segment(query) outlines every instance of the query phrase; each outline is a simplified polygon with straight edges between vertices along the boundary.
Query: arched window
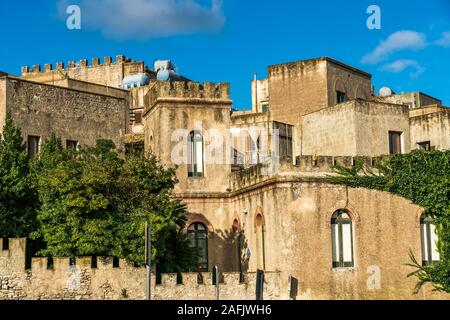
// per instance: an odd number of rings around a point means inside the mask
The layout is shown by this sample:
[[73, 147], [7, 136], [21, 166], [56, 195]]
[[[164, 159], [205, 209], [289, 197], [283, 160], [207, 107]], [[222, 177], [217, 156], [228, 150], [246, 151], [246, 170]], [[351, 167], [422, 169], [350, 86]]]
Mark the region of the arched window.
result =
[[257, 263], [257, 267], [260, 269], [265, 270], [266, 265], [265, 248], [265, 228], [264, 219], [262, 215], [263, 214], [258, 213], [255, 219], [256, 235], [256, 241]]
[[198, 255], [198, 271], [208, 271], [208, 233], [207, 229], [203, 224], [199, 223], [194, 223], [188, 227], [188, 238], [190, 242], [191, 247], [196, 248]]
[[202, 135], [197, 131], [194, 131], [189, 134], [188, 139], [188, 177], [204, 177], [204, 164], [203, 139]]
[[333, 215], [331, 220], [332, 234], [332, 244], [333, 266], [334, 268], [345, 267], [354, 267], [353, 250], [353, 226], [351, 218], [347, 211], [343, 210], [337, 210]]
[[438, 239], [437, 238], [435, 225], [433, 224], [433, 220], [431, 216], [423, 214], [420, 221], [421, 229], [422, 256], [422, 265], [428, 265], [433, 264], [439, 262], [440, 256], [436, 243]]

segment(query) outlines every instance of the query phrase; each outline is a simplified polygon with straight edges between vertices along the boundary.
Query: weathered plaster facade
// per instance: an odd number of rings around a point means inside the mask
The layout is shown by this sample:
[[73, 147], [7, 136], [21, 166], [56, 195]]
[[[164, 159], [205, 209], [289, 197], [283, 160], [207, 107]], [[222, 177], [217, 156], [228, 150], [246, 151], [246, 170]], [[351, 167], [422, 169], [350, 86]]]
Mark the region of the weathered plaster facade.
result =
[[301, 154], [308, 155], [358, 156], [376, 156], [389, 154], [389, 131], [402, 132], [402, 152], [407, 153], [411, 151], [410, 140], [410, 134], [409, 111], [407, 106], [361, 100], [354, 100], [302, 116], [302, 147]]
[[450, 109], [442, 107], [435, 107], [433, 112], [419, 114], [413, 113], [410, 118], [411, 136], [411, 145], [412, 149], [417, 149], [419, 143], [429, 141], [432, 148], [439, 150], [446, 150], [450, 149]]

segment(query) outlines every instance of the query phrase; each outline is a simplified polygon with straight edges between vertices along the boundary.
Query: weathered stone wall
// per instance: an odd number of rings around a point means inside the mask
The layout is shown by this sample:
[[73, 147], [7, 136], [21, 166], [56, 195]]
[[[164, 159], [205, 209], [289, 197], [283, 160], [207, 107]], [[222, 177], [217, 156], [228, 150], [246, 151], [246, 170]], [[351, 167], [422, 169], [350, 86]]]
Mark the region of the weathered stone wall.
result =
[[93, 58], [90, 66], [88, 60], [80, 60], [77, 66], [76, 61], [70, 61], [65, 69], [64, 64], [60, 62], [56, 64], [56, 68], [51, 64], [46, 64], [43, 68], [37, 64], [30, 69], [28, 66], [22, 67], [22, 78], [28, 80], [44, 83], [50, 83], [62, 76], [67, 76], [74, 79], [90, 82], [113, 87], [117, 87], [121, 86], [123, 78], [128, 75], [146, 72], [148, 69], [143, 62], [136, 62], [119, 54], [114, 62], [111, 57], [105, 57], [103, 65], [98, 58]]
[[372, 96], [371, 79], [371, 75], [348, 66], [344, 66], [338, 62], [330, 59], [328, 62], [327, 76], [328, 80], [328, 106], [333, 106], [337, 104], [337, 90], [346, 93], [346, 100], [362, 99], [366, 100], [370, 100]]
[[[140, 300], [145, 299], [145, 287], [146, 275], [145, 268], [136, 268], [121, 260], [118, 267], [113, 267], [112, 258], [98, 258], [96, 269], [91, 267], [91, 257], [83, 257], [75, 259], [75, 265], [70, 265], [68, 258], [53, 258], [53, 268], [47, 269], [47, 258], [32, 258], [32, 268], [25, 270], [25, 239], [9, 239], [9, 250], [1, 250], [4, 239], [0, 239], [0, 300]], [[155, 284], [155, 274], [152, 275], [152, 299], [179, 300], [199, 299], [212, 300], [216, 299], [216, 287], [212, 285], [211, 273], [202, 273], [203, 278], [199, 283], [198, 274], [184, 273], [182, 277], [182, 283], [178, 284], [176, 274], [163, 274], [161, 284]], [[224, 273], [222, 282], [219, 286], [221, 300], [254, 300], [256, 287], [255, 281], [257, 276], [253, 273], [244, 274], [244, 282], [240, 282], [239, 273]], [[264, 297], [268, 300], [281, 298], [279, 273], [267, 272], [265, 276]]]
[[[209, 248], [213, 255], [210, 259], [210, 268], [217, 263], [222, 270], [232, 270], [255, 271], [258, 267], [280, 272], [280, 289], [283, 294], [288, 292], [288, 276], [292, 275], [299, 280], [297, 299], [450, 299], [448, 294], [432, 292], [430, 286], [426, 286], [417, 294], [413, 294], [418, 278], [406, 276], [415, 269], [408, 266], [410, 249], [421, 262], [420, 218], [423, 209], [400, 197], [388, 193], [366, 189], [357, 189], [327, 184], [324, 178], [331, 173], [333, 164], [351, 166], [353, 159], [349, 157], [299, 157], [297, 167], [288, 162], [282, 163], [278, 174], [263, 176], [260, 166], [232, 174], [231, 193], [221, 196], [190, 193], [182, 195], [189, 211], [196, 213], [187, 223], [200, 222], [206, 225], [210, 231]], [[338, 209], [347, 209], [353, 219], [354, 245], [354, 268], [332, 268], [331, 216]], [[236, 242], [235, 221], [237, 221], [241, 232], [240, 253]], [[371, 286], [374, 270], [379, 270], [380, 286]], [[257, 221], [257, 215], [263, 215], [264, 237]], [[366, 159], [366, 164], [372, 163], [372, 159]], [[264, 249], [265, 266], [262, 255]], [[248, 259], [247, 248], [250, 254]]]
[[377, 100], [384, 101], [390, 103], [400, 104], [404, 104], [408, 105], [411, 109], [420, 108], [425, 106], [434, 105], [442, 105], [442, 101], [427, 95], [420, 92], [408, 92], [410, 93], [395, 94], [385, 97], [377, 97]]
[[11, 112], [16, 125], [21, 128], [25, 139], [30, 135], [39, 136], [44, 139], [53, 131], [62, 139], [64, 144], [66, 139], [77, 140], [80, 145], [94, 146], [97, 139], [112, 139], [118, 148], [123, 148], [123, 137], [127, 129], [128, 117], [128, 104], [126, 99], [118, 98], [111, 96], [91, 93], [16, 79], [8, 78], [6, 82], [6, 109]]
[[328, 106], [327, 77], [327, 62], [324, 60], [308, 60], [303, 61], [272, 66], [268, 67], [268, 77], [270, 108], [270, 115], [273, 120], [295, 125], [299, 122], [301, 115], [321, 109]]
[[389, 131], [397, 131], [402, 132], [402, 152], [409, 152], [411, 148], [410, 143], [409, 114], [407, 106], [379, 103], [369, 101], [355, 100], [328, 108], [303, 116], [302, 139], [302, 147], [301, 154], [305, 155], [354, 156], [376, 156], [389, 154]]
[[269, 67], [268, 78], [270, 109], [270, 114], [273, 120], [294, 125], [300, 125], [302, 115], [317, 111], [323, 108], [334, 106], [337, 102], [336, 90], [346, 93], [347, 99], [370, 99], [372, 95], [371, 92], [371, 75], [359, 70], [329, 58], [319, 58], [272, 66]]
[[[229, 85], [208, 83], [203, 84], [188, 82], [159, 82], [148, 92], [149, 106], [145, 112], [144, 121], [147, 132], [145, 136], [145, 150], [152, 150], [158, 157], [161, 163], [165, 165], [179, 165], [177, 172], [178, 183], [175, 187], [175, 192], [182, 192], [186, 190], [208, 192], [226, 192], [228, 185], [228, 175], [231, 170], [231, 164], [227, 159], [226, 155], [231, 153], [219, 139], [226, 139], [228, 130], [230, 126], [230, 112]], [[203, 136], [204, 144], [204, 177], [188, 177], [188, 168], [187, 139], [190, 132], [195, 130], [200, 131]]]
[[420, 142], [430, 141], [431, 146], [436, 148], [438, 150], [446, 150], [450, 149], [450, 108], [441, 108], [441, 110], [433, 113], [412, 117], [410, 118], [411, 136], [411, 145], [413, 149], [417, 149]]

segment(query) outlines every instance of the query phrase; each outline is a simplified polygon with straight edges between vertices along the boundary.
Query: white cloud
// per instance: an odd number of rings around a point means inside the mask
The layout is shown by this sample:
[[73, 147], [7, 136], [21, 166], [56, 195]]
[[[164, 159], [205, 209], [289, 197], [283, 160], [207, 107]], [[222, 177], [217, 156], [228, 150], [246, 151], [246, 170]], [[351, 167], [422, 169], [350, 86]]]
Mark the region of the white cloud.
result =
[[423, 33], [412, 31], [405, 30], [396, 32], [391, 35], [385, 40], [380, 43], [372, 52], [363, 57], [362, 63], [367, 64], [375, 64], [380, 62], [384, 60], [394, 53], [403, 50], [416, 50], [424, 48], [427, 46], [427, 42], [426, 37]]
[[407, 69], [411, 68], [415, 70], [409, 74], [413, 78], [418, 76], [424, 72], [425, 68], [421, 66], [418, 62], [414, 60], [404, 59], [400, 59], [390, 63], [386, 64], [381, 67], [380, 70], [383, 71], [394, 73], [398, 73], [402, 72]]
[[443, 32], [442, 37], [438, 40], [436, 42], [437, 45], [445, 47], [450, 47], [450, 31], [446, 31], [448, 32]]
[[225, 23], [225, 17], [222, 8], [222, 0], [211, 0], [208, 5], [203, 5], [197, 0], [80, 0], [76, 3], [68, 0], [58, 0], [58, 12], [61, 17], [67, 17], [65, 12], [68, 5], [73, 4], [78, 4], [81, 9], [82, 28], [99, 30], [108, 37], [120, 40], [133, 39], [145, 40], [151, 38], [179, 35], [185, 35], [199, 33], [210, 33], [219, 31]]

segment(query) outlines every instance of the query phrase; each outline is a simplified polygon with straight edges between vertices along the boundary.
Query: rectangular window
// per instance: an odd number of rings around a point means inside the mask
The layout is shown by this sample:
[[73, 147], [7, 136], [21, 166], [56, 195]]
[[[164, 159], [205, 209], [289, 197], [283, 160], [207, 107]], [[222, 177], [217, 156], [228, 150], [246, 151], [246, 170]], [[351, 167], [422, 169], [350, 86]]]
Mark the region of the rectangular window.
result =
[[137, 125], [142, 124], [142, 111], [135, 111], [134, 114], [134, 124]]
[[262, 103], [262, 112], [265, 113], [269, 112], [269, 105], [268, 103], [264, 103], [263, 105]]
[[424, 141], [426, 142], [422, 142], [418, 143], [419, 149], [419, 150], [430, 151], [431, 151], [431, 145], [430, 141]]
[[282, 123], [274, 122], [274, 129], [279, 131], [278, 132], [279, 144], [279, 148], [278, 152], [280, 157], [287, 156], [288, 156], [292, 157], [292, 153], [293, 143], [292, 134], [293, 126], [286, 124]]
[[40, 139], [42, 139], [38, 136], [28, 136], [28, 151], [30, 158], [34, 158], [38, 155], [40, 148]]
[[402, 132], [390, 131], [389, 132], [389, 152], [391, 155], [395, 154], [399, 154], [402, 152], [401, 141]]
[[346, 95], [345, 93], [340, 91], [336, 91], [337, 97], [337, 104], [338, 104], [342, 103], [346, 101]]
[[440, 259], [440, 255], [436, 244], [438, 239], [437, 238], [435, 225], [428, 221], [421, 221], [421, 232], [422, 254], [422, 263], [425, 267], [425, 265], [431, 265], [437, 263]]
[[69, 149], [74, 149], [76, 150], [78, 146], [78, 141], [74, 140], [66, 140], [66, 148]]

